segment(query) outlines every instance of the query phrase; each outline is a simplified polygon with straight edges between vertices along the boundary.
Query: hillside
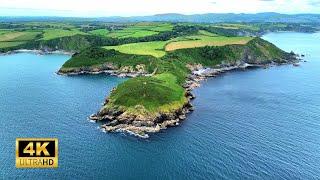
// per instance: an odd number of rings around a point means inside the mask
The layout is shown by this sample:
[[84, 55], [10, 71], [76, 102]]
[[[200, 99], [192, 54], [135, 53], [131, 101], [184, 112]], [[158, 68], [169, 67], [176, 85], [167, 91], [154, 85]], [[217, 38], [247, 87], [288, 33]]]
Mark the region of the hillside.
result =
[[[246, 63], [260, 65], [272, 63], [285, 63], [295, 61], [294, 56], [281, 50], [272, 44], [259, 38], [254, 38], [247, 43], [240, 45], [211, 46], [187, 49], [180, 49], [167, 53], [164, 57], [151, 59], [144, 62], [140, 61], [139, 66], [148, 66], [152, 73], [147, 77], [137, 77], [124, 82], [112, 91], [101, 110], [95, 115], [90, 117], [95, 120], [109, 120], [109, 122], [102, 127], [108, 131], [114, 131], [121, 130], [133, 132], [140, 135], [149, 132], [157, 132], [169, 126], [174, 126], [184, 119], [186, 114], [193, 109], [190, 101], [193, 97], [190, 91], [198, 80], [189, 77], [192, 68], [197, 71], [197, 67], [209, 67], [221, 69], [236, 68]], [[87, 61], [80, 56], [71, 58], [66, 64], [77, 61], [77, 57], [83, 61]], [[125, 59], [121, 59], [125, 64], [133, 69], [137, 65], [128, 63]], [[114, 51], [108, 50], [102, 48], [98, 50], [106, 53]], [[153, 57], [147, 56], [134, 55], [135, 58], [142, 57]], [[103, 56], [102, 59], [106, 60], [113, 57]], [[124, 55], [118, 51], [115, 56]], [[121, 69], [121, 65], [117, 68]]]

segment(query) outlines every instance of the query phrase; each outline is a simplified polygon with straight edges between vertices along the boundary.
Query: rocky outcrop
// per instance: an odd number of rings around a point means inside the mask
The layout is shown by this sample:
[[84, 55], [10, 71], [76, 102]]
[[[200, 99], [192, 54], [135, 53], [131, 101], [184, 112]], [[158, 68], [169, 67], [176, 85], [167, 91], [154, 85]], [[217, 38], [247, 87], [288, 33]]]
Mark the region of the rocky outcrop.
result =
[[67, 75], [71, 76], [74, 75], [93, 74], [105, 74], [120, 77], [129, 77], [146, 76], [150, 76], [151, 74], [147, 72], [144, 64], [139, 64], [134, 67], [135, 66], [123, 66], [119, 68], [111, 63], [105, 63], [101, 65], [87, 67], [71, 68], [61, 68], [57, 73], [57, 74], [62, 75]]
[[[194, 110], [193, 106], [190, 101], [196, 97], [190, 91], [186, 91], [185, 95], [188, 100], [184, 105], [184, 106], [172, 112], [166, 113], [161, 113], [161, 112], [154, 114], [147, 113], [143, 106], [134, 108], [140, 113], [126, 111], [122, 111], [118, 109], [107, 108], [103, 108], [96, 114], [91, 115], [89, 119], [96, 121], [106, 121], [108, 122], [100, 127], [106, 132], [127, 132], [136, 136], [145, 138], [148, 137], [147, 133], [154, 133], [158, 132], [163, 129], [170, 127], [179, 125], [179, 122], [185, 119], [188, 113]], [[107, 105], [108, 103], [108, 97], [104, 104]]]

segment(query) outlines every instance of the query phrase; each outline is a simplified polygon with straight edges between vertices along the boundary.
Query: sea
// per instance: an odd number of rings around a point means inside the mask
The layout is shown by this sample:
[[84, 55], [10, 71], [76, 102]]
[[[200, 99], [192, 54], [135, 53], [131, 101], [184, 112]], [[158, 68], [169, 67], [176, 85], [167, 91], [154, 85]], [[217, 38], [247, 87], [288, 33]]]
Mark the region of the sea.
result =
[[[184, 179], [310, 179], [320, 179], [320, 33], [308, 34], [304, 33], [282, 32], [266, 34], [262, 37], [283, 49], [305, 55], [299, 67], [288, 65], [228, 72], [220, 76], [203, 81], [200, 87], [194, 90], [196, 98], [193, 102], [195, 109], [179, 126], [164, 130], [145, 139], [122, 133], [104, 133], [99, 128], [100, 124], [90, 122], [87, 117], [98, 111], [111, 89], [127, 79], [102, 75], [62, 76], [54, 74], [70, 56], [66, 55], [39, 55], [31, 53], [22, 53], [0, 56], [0, 179], [142, 179]], [[55, 169], [17, 169], [15, 165], [15, 138], [59, 138], [59, 167]]]

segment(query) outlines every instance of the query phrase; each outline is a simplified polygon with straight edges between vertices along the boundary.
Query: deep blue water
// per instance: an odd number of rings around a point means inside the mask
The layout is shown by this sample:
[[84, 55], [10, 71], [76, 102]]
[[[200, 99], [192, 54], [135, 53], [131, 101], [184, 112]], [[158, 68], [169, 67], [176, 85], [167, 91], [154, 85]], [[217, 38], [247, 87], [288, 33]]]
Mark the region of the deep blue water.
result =
[[[193, 103], [196, 109], [179, 127], [172, 128], [155, 135], [146, 140], [119, 134], [106, 134], [97, 129], [98, 125], [87, 120], [88, 116], [99, 109], [105, 97], [112, 87], [125, 80], [101, 75], [95, 76], [66, 77], [53, 74], [69, 57], [62, 55], [53, 55], [39, 56], [31, 54], [17, 54], [0, 57], [0, 179], [24, 178], [33, 179], [86, 179], [90, 178], [105, 179], [218, 179], [320, 179], [320, 45], [320, 34], [276, 33], [263, 37], [284, 49], [306, 54], [307, 62], [298, 67], [290, 65], [254, 70], [231, 72], [203, 82], [201, 87], [194, 91], [197, 97]], [[59, 137], [59, 169], [15, 169], [15, 141], [16, 137]]]

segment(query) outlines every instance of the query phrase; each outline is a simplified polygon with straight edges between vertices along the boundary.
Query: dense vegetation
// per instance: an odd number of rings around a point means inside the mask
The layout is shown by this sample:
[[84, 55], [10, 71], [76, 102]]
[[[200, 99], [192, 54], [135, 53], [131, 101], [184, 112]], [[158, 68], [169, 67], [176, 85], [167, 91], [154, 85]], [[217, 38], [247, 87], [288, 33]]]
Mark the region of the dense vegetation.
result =
[[98, 47], [91, 47], [79, 53], [74, 54], [71, 59], [66, 62], [59, 71], [64, 73], [85, 70], [89, 70], [95, 68], [108, 69], [110, 68], [119, 69], [126, 66], [129, 66], [133, 68], [133, 70], [137, 70], [136, 67], [137, 65], [144, 64], [147, 72], [150, 73], [154, 70], [155, 65], [157, 62], [156, 58], [149, 56], [132, 55], [124, 54], [114, 50], [108, 50]]

